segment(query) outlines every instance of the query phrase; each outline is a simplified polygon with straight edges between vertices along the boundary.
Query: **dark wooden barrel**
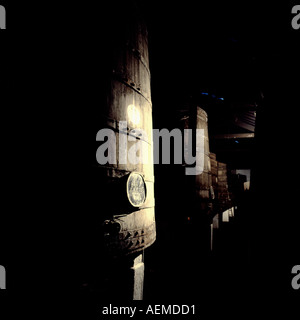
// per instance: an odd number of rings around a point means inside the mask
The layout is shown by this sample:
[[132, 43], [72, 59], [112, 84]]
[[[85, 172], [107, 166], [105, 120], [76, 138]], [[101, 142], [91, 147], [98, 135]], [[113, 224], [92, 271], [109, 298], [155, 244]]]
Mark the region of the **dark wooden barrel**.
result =
[[[152, 132], [152, 111], [148, 49], [148, 38], [146, 25], [135, 10], [134, 5], [129, 11], [129, 4], [124, 7], [124, 12], [119, 8], [114, 9], [118, 11], [113, 24], [113, 29], [108, 26], [109, 38], [108, 48], [109, 54], [105, 62], [106, 78], [102, 82], [104, 96], [101, 101], [98, 130], [106, 128], [111, 129], [116, 139], [116, 163], [97, 163], [95, 172], [97, 188], [99, 192], [99, 198], [103, 202], [99, 211], [102, 221], [103, 237], [102, 242], [105, 249], [109, 254], [119, 256], [138, 252], [149, 246], [155, 241], [156, 235], [154, 208], [154, 182]], [[130, 153], [144, 159], [135, 163], [127, 157]], [[128, 140], [126, 149], [120, 149], [120, 144], [124, 145], [124, 140]], [[98, 147], [104, 142], [99, 141]]]
[[227, 165], [226, 163], [218, 162], [218, 201], [221, 212], [229, 208], [230, 206], [230, 197], [228, 187]]
[[198, 206], [202, 212], [206, 213], [211, 211], [212, 205], [212, 201], [214, 197], [212, 190], [212, 180], [211, 165], [209, 144], [208, 125], [208, 118], [207, 114], [204, 110], [199, 107], [197, 107], [196, 129], [204, 129], [204, 163], [203, 172], [200, 174], [195, 176], [196, 188], [196, 193], [198, 200]]
[[[204, 137], [204, 147], [199, 156], [204, 156], [203, 172], [196, 175], [185, 175], [185, 190], [187, 195], [186, 199], [189, 204], [187, 206], [191, 208], [192, 207], [190, 215], [197, 216], [209, 215], [212, 209], [212, 201], [214, 197], [214, 194], [212, 186], [212, 179], [210, 155], [208, 129], [208, 117], [206, 112], [198, 106], [186, 105], [184, 109], [181, 110], [181, 122], [180, 126], [182, 131], [185, 129], [190, 129], [194, 130], [193, 141], [195, 144], [196, 133], [195, 129], [202, 129]], [[192, 142], [185, 138], [184, 143], [184, 149]], [[184, 166], [188, 167], [188, 165], [184, 162]], [[191, 167], [195, 166], [194, 163]], [[194, 154], [195, 156], [195, 149]]]
[[218, 163], [216, 159], [216, 154], [214, 153], [210, 153], [211, 172], [212, 180], [212, 186], [214, 195], [213, 196], [214, 200], [217, 200], [218, 196]]

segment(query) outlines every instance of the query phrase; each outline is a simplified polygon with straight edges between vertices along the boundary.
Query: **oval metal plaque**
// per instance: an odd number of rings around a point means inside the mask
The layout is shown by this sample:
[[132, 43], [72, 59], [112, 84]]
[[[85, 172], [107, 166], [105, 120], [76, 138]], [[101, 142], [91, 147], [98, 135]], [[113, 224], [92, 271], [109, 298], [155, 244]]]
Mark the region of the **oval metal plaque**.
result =
[[127, 180], [127, 186], [126, 184], [127, 190], [127, 196], [129, 201], [132, 206], [136, 207], [140, 207], [145, 202], [146, 198], [146, 185], [143, 177], [140, 173], [132, 172], [129, 176]]

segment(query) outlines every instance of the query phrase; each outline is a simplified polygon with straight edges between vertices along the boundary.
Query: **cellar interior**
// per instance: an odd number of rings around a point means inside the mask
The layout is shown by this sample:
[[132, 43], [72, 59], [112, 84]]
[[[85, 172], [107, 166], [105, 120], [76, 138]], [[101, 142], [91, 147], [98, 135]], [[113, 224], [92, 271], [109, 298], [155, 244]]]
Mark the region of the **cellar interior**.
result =
[[[249, 318], [272, 318], [280, 307], [284, 312], [282, 319], [289, 319], [290, 306], [299, 307], [299, 289], [292, 288], [293, 266], [300, 266], [299, 159], [300, 29], [296, 30], [291, 25], [293, 1], [163, 1], [114, 0], [64, 4], [29, 6], [27, 1], [13, 13], [12, 4], [1, 3], [8, 10], [7, 30], [1, 31], [1, 69], [0, 86], [2, 125], [2, 194], [0, 271], [6, 270], [6, 289], [0, 291], [12, 301], [3, 303], [10, 315], [18, 311], [23, 318], [27, 310], [61, 315], [61, 310], [54, 310], [59, 304], [76, 313], [76, 318], [106, 319], [104, 310], [112, 306], [137, 307], [136, 317], [147, 320], [148, 316], [138, 310], [150, 305], [196, 305], [195, 318], [201, 319], [203, 309], [211, 316]], [[118, 320], [131, 317], [118, 314]]]
[[[184, 3], [172, 2], [131, 5], [127, 3], [110, 9], [111, 20], [101, 41], [107, 41], [107, 48], [113, 48], [105, 53], [99, 97], [94, 92], [96, 104], [90, 116], [91, 130], [94, 136], [99, 129], [109, 127], [120, 135], [122, 130], [115, 123], [126, 119], [116, 116], [125, 100], [131, 94], [135, 102], [130, 109], [134, 128], [133, 118], [152, 120], [152, 128], [170, 132], [174, 129], [204, 129], [204, 171], [197, 175], [186, 175], [187, 165], [175, 163], [174, 137], [170, 139], [170, 163], [163, 163], [162, 156], [152, 169], [145, 166], [120, 167], [94, 164], [89, 183], [88, 207], [96, 216], [96, 201], [101, 200], [100, 217], [90, 219], [86, 224], [97, 222], [102, 226], [86, 236], [81, 248], [83, 257], [80, 278], [82, 291], [99, 293], [103, 299], [162, 301], [202, 301], [222, 297], [240, 297], [255, 292], [257, 298], [267, 292], [275, 295], [288, 286], [289, 274], [281, 273], [293, 264], [297, 230], [293, 199], [297, 197], [298, 172], [288, 173], [290, 147], [297, 145], [297, 124], [294, 111], [297, 105], [298, 80], [291, 78], [298, 55], [295, 32], [290, 28], [288, 11], [276, 20], [282, 11], [279, 5], [266, 8], [257, 3], [244, 7], [231, 3], [197, 3], [189, 1]], [[144, 179], [147, 191], [146, 200], [148, 204], [138, 208], [132, 203], [127, 215], [120, 214], [125, 207], [122, 189], [132, 179]], [[120, 29], [131, 32], [125, 47], [132, 51], [125, 54], [119, 36]], [[142, 16], [147, 29], [140, 27], [135, 30], [135, 19]], [[107, 248], [96, 256], [99, 241]], [[138, 103], [143, 104], [141, 115], [134, 109]], [[142, 227], [133, 228], [131, 223], [143, 223]], [[115, 244], [113, 239], [121, 239], [122, 245]], [[140, 77], [150, 77], [151, 85]], [[130, 178], [129, 172], [142, 173]], [[102, 118], [98, 115], [106, 113], [102, 128]], [[139, 48], [131, 49], [131, 41]], [[155, 216], [155, 232], [151, 222]], [[130, 67], [137, 76], [130, 76]], [[140, 222], [141, 214], [147, 220]], [[117, 179], [126, 181], [115, 184]], [[154, 145], [154, 149], [165, 152]], [[92, 90], [97, 91], [95, 83]], [[118, 249], [111, 249], [114, 244]]]

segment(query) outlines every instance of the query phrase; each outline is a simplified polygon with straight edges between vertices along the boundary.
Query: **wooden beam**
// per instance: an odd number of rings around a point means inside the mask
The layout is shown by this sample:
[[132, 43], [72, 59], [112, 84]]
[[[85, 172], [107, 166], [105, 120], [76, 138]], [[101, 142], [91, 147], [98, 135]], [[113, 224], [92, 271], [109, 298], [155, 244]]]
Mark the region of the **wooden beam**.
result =
[[255, 129], [256, 128], [252, 125], [246, 123], [238, 119], [239, 120], [235, 121], [235, 124], [240, 127], [253, 132]]
[[212, 135], [211, 138], [214, 139], [231, 139], [248, 138], [254, 138], [255, 134], [253, 133], [236, 133], [232, 134], [220, 134]]

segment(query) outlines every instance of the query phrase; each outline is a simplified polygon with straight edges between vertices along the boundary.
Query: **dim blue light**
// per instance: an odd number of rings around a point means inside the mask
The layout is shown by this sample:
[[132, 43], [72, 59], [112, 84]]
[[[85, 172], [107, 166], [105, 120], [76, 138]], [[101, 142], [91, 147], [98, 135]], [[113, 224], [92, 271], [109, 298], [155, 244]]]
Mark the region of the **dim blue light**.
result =
[[214, 95], [212, 95], [212, 98], [216, 98], [216, 96]]
[[208, 97], [209, 94], [204, 92], [200, 93], [203, 95], [207, 95]]
[[239, 143], [239, 141], [237, 140], [235, 140], [235, 143]]
[[218, 99], [224, 101], [224, 98], [220, 98]]

